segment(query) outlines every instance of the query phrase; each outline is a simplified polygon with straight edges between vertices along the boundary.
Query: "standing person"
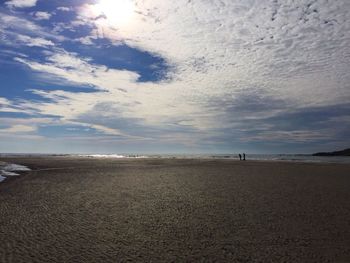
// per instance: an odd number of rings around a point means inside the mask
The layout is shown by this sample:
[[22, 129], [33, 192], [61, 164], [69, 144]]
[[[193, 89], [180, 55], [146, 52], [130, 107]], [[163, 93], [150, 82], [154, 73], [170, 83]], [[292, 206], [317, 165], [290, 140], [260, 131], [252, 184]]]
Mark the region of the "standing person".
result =
[[244, 152], [243, 154], [243, 160], [245, 161], [246, 160], [246, 156]]
[[239, 156], [240, 162], [242, 159], [242, 155], [240, 153]]

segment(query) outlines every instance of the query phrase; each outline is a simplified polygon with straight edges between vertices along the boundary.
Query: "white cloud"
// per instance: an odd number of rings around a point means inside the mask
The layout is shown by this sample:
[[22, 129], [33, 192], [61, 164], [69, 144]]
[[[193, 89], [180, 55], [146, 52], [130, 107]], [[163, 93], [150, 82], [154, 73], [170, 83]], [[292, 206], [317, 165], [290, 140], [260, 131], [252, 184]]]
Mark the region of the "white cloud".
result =
[[[116, 90], [119, 88], [124, 88], [135, 82], [139, 76], [138, 74], [130, 71], [109, 69], [105, 66], [89, 64], [89, 58], [79, 58], [76, 54], [67, 52], [62, 50], [56, 50], [56, 52], [51, 54], [47, 59], [47, 63], [40, 63], [21, 58], [14, 58], [19, 62], [21, 62], [27, 65], [33, 70], [54, 76], [74, 84], [89, 85], [95, 86], [99, 89], [104, 90]], [[53, 79], [54, 83], [57, 79]]]
[[39, 11], [37, 12], [36, 12], [33, 14], [35, 19], [38, 20], [49, 20], [51, 18], [52, 14], [47, 12]]
[[5, 42], [9, 45], [14, 44], [10, 41], [8, 44], [5, 40], [9, 38], [16, 38], [17, 35], [27, 35], [33, 37], [38, 37], [46, 39], [58, 41], [60, 42], [65, 40], [66, 38], [57, 34], [53, 32], [50, 32], [45, 28], [41, 26], [36, 23], [22, 17], [14, 16], [15, 15], [10, 15], [0, 12], [0, 31], [2, 34], [2, 38], [0, 38], [0, 42]]
[[36, 6], [37, 0], [9, 0], [11, 1], [6, 1], [5, 3], [8, 7], [13, 8], [25, 8], [32, 7]]
[[19, 17], [11, 15], [8, 15], [4, 13], [0, 13], [1, 14], [0, 19], [0, 28], [3, 30], [7, 29], [8, 30], [12, 31], [16, 30], [21, 31], [25, 31], [29, 32], [33, 34], [44, 34], [44, 32], [43, 28], [32, 22], [26, 19]]
[[34, 112], [30, 109], [26, 108], [25, 109], [23, 105], [18, 105], [13, 101], [11, 101], [5, 98], [0, 97], [0, 112], [16, 113], [20, 113], [25, 111], [28, 113], [32, 114]]
[[72, 8], [68, 7], [57, 7], [57, 10], [61, 11], [66, 12], [72, 11]]
[[2, 126], [5, 126], [5, 128], [0, 128], [0, 135], [14, 135], [18, 134], [23, 135], [34, 135], [37, 131], [39, 126], [43, 126], [52, 124], [58, 122], [48, 118], [0, 118], [0, 122]]
[[8, 99], [1, 97], [0, 98], [0, 106], [5, 106], [10, 105], [10, 101]]
[[34, 38], [29, 36], [23, 35], [17, 35], [17, 40], [22, 43], [30, 47], [41, 47], [54, 46], [54, 43], [50, 40], [45, 39], [41, 38]]
[[89, 36], [85, 37], [82, 37], [77, 39], [77, 42], [79, 42], [84, 45], [92, 45], [94, 44], [91, 37]]
[[32, 132], [36, 131], [36, 128], [32, 126], [22, 125], [15, 125], [9, 128], [4, 129], [0, 129], [0, 133], [23, 133]]

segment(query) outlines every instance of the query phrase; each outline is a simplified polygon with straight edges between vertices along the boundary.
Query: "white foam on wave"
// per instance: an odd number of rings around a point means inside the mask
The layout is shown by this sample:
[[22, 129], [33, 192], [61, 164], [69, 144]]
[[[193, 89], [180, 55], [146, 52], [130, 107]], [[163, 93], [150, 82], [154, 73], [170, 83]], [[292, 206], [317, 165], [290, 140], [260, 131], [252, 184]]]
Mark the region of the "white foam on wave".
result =
[[112, 154], [91, 154], [89, 155], [78, 155], [79, 157], [83, 157], [100, 158], [115, 158], [119, 159], [124, 158], [147, 158], [147, 156], [132, 155], [128, 155]]
[[8, 176], [18, 176], [19, 174], [14, 172], [28, 171], [32, 170], [25, 166], [16, 164], [11, 164], [1, 163], [0, 166], [0, 182], [4, 181]]
[[20, 175], [16, 173], [3, 170], [1, 173], [2, 175], [7, 176], [16, 176]]
[[22, 165], [14, 164], [6, 164], [2, 169], [2, 170], [10, 172], [17, 171], [29, 171], [32, 170], [27, 167]]
[[113, 154], [92, 154], [90, 155], [78, 155], [81, 157], [85, 157], [100, 158], [125, 158], [127, 157], [123, 155]]

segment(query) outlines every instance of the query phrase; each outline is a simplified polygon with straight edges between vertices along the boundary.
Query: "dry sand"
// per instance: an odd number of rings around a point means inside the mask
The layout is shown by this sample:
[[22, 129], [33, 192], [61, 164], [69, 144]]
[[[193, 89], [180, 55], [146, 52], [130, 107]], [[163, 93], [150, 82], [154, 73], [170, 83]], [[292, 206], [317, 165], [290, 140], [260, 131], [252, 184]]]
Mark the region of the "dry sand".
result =
[[14, 158], [1, 160], [29, 166], [34, 170], [0, 184], [0, 262], [120, 262], [131, 261], [150, 262], [216, 261], [225, 262], [350, 262], [350, 166], [345, 164], [314, 164], [216, 160], [105, 160], [60, 157], [38, 158]]

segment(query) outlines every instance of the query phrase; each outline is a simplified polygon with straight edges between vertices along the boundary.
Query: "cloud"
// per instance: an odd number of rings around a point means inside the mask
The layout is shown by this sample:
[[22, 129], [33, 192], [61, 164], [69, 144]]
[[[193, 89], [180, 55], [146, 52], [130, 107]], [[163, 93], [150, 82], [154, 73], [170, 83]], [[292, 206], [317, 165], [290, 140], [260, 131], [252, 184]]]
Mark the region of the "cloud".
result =
[[49, 20], [51, 18], [52, 14], [47, 12], [39, 11], [37, 12], [36, 12], [33, 14], [35, 19], [38, 20]]
[[13, 8], [27, 8], [36, 6], [37, 0], [9, 0], [11, 1], [6, 1], [5, 3], [8, 7]]
[[31, 126], [23, 125], [15, 125], [9, 128], [4, 129], [0, 129], [0, 133], [23, 133], [32, 132], [36, 131], [36, 128]]
[[331, 134], [328, 135], [321, 132], [305, 130], [296, 130], [292, 131], [266, 131], [259, 133], [259, 135], [248, 137], [242, 140], [244, 140], [248, 142], [257, 141], [261, 141], [268, 142], [270, 141], [279, 142], [283, 141], [297, 143], [301, 143], [329, 140], [333, 137]]
[[12, 15], [4, 14], [6, 13], [1, 12], [0, 21], [1, 21], [0, 28], [3, 30], [7, 29], [13, 31], [13, 30], [20, 31], [26, 31], [36, 35], [39, 33], [40, 34], [44, 33], [44, 29], [35, 23], [26, 19]]
[[103, 65], [95, 65], [89, 63], [90, 58], [83, 58], [79, 57], [74, 53], [67, 52], [63, 50], [58, 49], [53, 52], [48, 53], [47, 61], [41, 63], [18, 57], [15, 60], [27, 65], [31, 69], [46, 74], [48, 78], [52, 78], [52, 82], [56, 82], [58, 78], [69, 83], [76, 84], [93, 86], [101, 90], [116, 90], [119, 88], [124, 88], [138, 79], [139, 75], [136, 73], [124, 70], [120, 70], [110, 69]]
[[280, 145], [286, 145], [299, 144], [299, 147], [316, 147], [332, 142], [338, 145], [342, 142], [344, 146], [350, 143], [348, 136], [346, 135], [350, 129], [350, 118], [349, 103], [315, 107], [306, 107], [298, 109], [282, 109], [271, 114], [262, 115], [254, 114], [248, 118], [243, 115], [243, 119], [237, 119], [233, 117], [235, 113], [228, 111], [224, 119], [229, 124], [221, 130], [218, 140], [229, 141], [235, 143], [242, 143], [273, 142]]
[[48, 118], [6, 118], [2, 117], [1, 119], [0, 117], [0, 122], [2, 127], [0, 127], [0, 135], [3, 136], [14, 136], [18, 135], [21, 136], [25, 135], [29, 136], [33, 136], [40, 137], [36, 134], [39, 128], [39, 127], [49, 125], [58, 122]]
[[0, 106], [5, 106], [10, 105], [11, 102], [7, 99], [2, 97], [0, 97]]
[[60, 6], [62, 7], [57, 7], [56, 9], [63, 12], [67, 12], [72, 11], [72, 8], [68, 7], [66, 7]]
[[[31, 37], [38, 37], [46, 39], [53, 40], [60, 42], [64, 41], [67, 38], [57, 34], [41, 26], [36, 23], [25, 18], [13, 15], [9, 15], [0, 11], [0, 32], [4, 35], [0, 39], [0, 43], [5, 42], [6, 44], [6, 39], [18, 35], [27, 35]], [[11, 45], [11, 42], [8, 43]]]
[[5, 98], [0, 97], [0, 113], [23, 113], [33, 114], [33, 110], [31, 109], [26, 108], [22, 103], [18, 103], [22, 105], [19, 105], [14, 101], [9, 100]]
[[51, 41], [46, 39], [40, 38], [34, 38], [29, 36], [23, 35], [17, 35], [17, 40], [22, 43], [30, 47], [43, 47], [54, 46], [55, 44]]

